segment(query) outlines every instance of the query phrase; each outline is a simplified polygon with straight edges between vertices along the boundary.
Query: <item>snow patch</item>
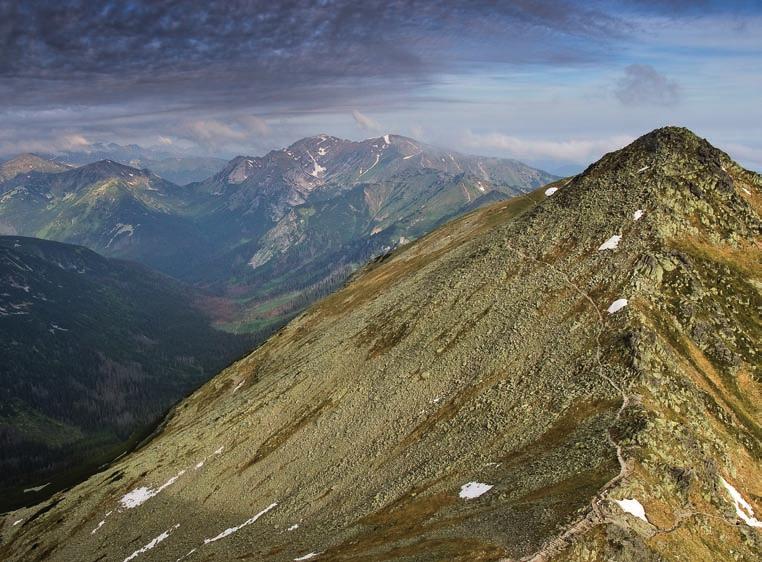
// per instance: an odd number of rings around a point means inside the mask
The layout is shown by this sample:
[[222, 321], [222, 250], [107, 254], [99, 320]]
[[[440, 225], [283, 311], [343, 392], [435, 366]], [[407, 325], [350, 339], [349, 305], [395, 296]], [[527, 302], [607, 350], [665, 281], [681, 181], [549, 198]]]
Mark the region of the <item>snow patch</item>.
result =
[[311, 175], [316, 178], [320, 176], [320, 174], [324, 174], [327, 168], [320, 166], [316, 160], [308, 150], [306, 153], [312, 161], [314, 166]]
[[406, 156], [403, 157], [403, 160], [406, 160], [412, 158], [421, 154], [423, 153], [421, 152], [417, 152], [417, 153]]
[[638, 221], [644, 215], [644, 211], [640, 209], [637, 209], [633, 214], [633, 219], [634, 221]]
[[23, 493], [27, 493], [38, 492], [42, 490], [51, 484], [50, 482], [44, 484], [39, 486], [26, 489], [23, 490]]
[[206, 544], [214, 542], [224, 538], [253, 523], [260, 517], [276, 507], [278, 502], [272, 504], [249, 519], [240, 525], [226, 529], [216, 536], [208, 539], [204, 539], [204, 544]]
[[295, 562], [311, 559], [316, 557], [320, 554], [316, 552], [311, 552], [303, 556], [295, 558], [294, 559]]
[[465, 499], [471, 499], [479, 497], [493, 488], [493, 485], [482, 483], [477, 482], [473, 481], [463, 485], [459, 493], [459, 497]]
[[746, 188], [742, 188], [742, 189], [746, 194], [750, 195], [752, 194], [751, 191]]
[[390, 138], [389, 134], [385, 134], [383, 137], [385, 144], [389, 145], [391, 144], [390, 139]]
[[555, 187], [552, 187], [547, 189], [544, 192], [546, 196], [551, 196], [560, 188]]
[[620, 500], [614, 500], [621, 508], [624, 511], [646, 522], [648, 522], [646, 517], [645, 510], [641, 503], [635, 499], [624, 499]]
[[598, 251], [613, 250], [617, 248], [620, 241], [621, 241], [622, 237], [621, 235], [614, 235], [607, 239], [600, 247], [599, 245]]
[[14, 527], [19, 524], [23, 522], [23, 519], [20, 519], [16, 521], [12, 524], [12, 527]]
[[625, 298], [620, 298], [611, 303], [607, 310], [608, 313], [611, 314], [615, 313], [622, 309], [628, 305], [628, 300]]
[[133, 559], [142, 554], [154, 548], [160, 543], [170, 536], [170, 534], [181, 525], [177, 524], [170, 529], [164, 532], [152, 540], [144, 546], [134, 552], [129, 556], [125, 558], [123, 562], [128, 562]]
[[650, 168], [650, 167], [651, 166], [647, 165], [638, 170], [637, 173], [641, 173], [644, 172]]
[[723, 485], [729, 493], [734, 502], [737, 515], [741, 519], [749, 526], [758, 528], [762, 528], [762, 521], [758, 520], [754, 515], [753, 509], [751, 506], [735, 488], [723, 478], [720, 479]]
[[287, 531], [293, 531], [299, 528], [299, 526], [298, 524], [294, 524], [287, 528]]
[[119, 501], [122, 506], [127, 509], [131, 509], [139, 506], [149, 499], [155, 496], [165, 489], [170, 486], [180, 477], [186, 472], [182, 469], [179, 473], [168, 480], [162, 485], [155, 489], [144, 487], [137, 488], [124, 495]]

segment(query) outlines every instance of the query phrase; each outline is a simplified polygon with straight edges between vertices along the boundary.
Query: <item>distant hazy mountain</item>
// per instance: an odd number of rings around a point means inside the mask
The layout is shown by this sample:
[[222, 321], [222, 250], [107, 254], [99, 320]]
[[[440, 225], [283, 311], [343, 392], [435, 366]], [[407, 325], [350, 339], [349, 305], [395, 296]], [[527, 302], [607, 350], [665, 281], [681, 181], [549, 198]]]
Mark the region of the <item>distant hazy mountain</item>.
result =
[[197, 269], [190, 277], [197, 282], [216, 284], [225, 276], [239, 294], [253, 298], [256, 323], [301, 309], [305, 302], [341, 284], [352, 270], [372, 257], [423, 234], [441, 222], [486, 203], [522, 193], [550, 181], [555, 177], [512, 160], [468, 156], [432, 147], [402, 136], [390, 135], [358, 142], [322, 135], [299, 140], [290, 147], [259, 157], [237, 157], [211, 179], [188, 186], [197, 198], [194, 207], [198, 223], [217, 249], [208, 267]]
[[152, 441], [79, 485], [36, 506], [10, 513], [0, 523], [0, 559], [14, 561], [90, 562], [95, 560], [196, 561], [531, 561], [574, 562], [758, 561], [761, 549], [760, 342], [762, 338], [762, 179], [687, 130], [665, 127], [607, 155], [577, 176], [452, 221], [359, 272], [346, 286], [304, 313], [244, 359], [230, 366], [178, 405]]
[[9, 501], [19, 487], [29, 487], [54, 473], [58, 479], [69, 469], [80, 470], [102, 460], [157, 418], [169, 406], [245, 350], [250, 341], [210, 328], [210, 318], [202, 311], [207, 297], [139, 264], [106, 259], [85, 248], [48, 241], [12, 236], [0, 236], [0, 497]]
[[71, 169], [71, 166], [64, 165], [41, 157], [34, 154], [23, 154], [0, 164], [0, 182], [4, 182], [12, 179], [19, 175], [34, 172], [57, 173]]
[[29, 173], [0, 183], [0, 231], [81, 244], [109, 256], [134, 259], [186, 281], [206, 286], [240, 300], [249, 312], [233, 328], [251, 330], [266, 329], [302, 309], [306, 303], [340, 285], [354, 269], [376, 256], [423, 234], [452, 217], [491, 202], [526, 192], [554, 178], [517, 161], [467, 156], [433, 147], [393, 134], [356, 143], [320, 134], [261, 157], [236, 157], [218, 173], [203, 181], [180, 187], [148, 171], [105, 160], [60, 173]]
[[140, 170], [107, 160], [53, 174], [33, 172], [21, 175], [0, 184], [0, 234], [17, 234], [83, 245], [98, 252], [114, 257], [134, 259], [168, 273], [173, 273], [178, 262], [185, 266], [194, 252], [204, 252], [205, 240], [195, 224], [179, 213], [184, 204], [185, 190], [147, 170]]
[[127, 145], [121, 145], [114, 143], [97, 143], [88, 147], [87, 151], [69, 151], [46, 156], [51, 159], [80, 166], [102, 160], [111, 160], [140, 169], [148, 169], [165, 179], [180, 185], [202, 180], [218, 172], [227, 162], [223, 159], [196, 155], [182, 156], [156, 148], [146, 148], [135, 144]]

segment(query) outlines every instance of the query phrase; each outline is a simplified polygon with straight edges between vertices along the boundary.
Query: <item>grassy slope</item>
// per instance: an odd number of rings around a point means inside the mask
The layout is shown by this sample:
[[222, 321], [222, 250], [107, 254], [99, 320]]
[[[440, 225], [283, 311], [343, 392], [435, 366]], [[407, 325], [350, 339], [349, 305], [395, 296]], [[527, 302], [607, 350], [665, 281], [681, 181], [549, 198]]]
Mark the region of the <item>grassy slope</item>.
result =
[[[9, 515], [3, 528], [4, 555], [13, 560], [40, 553], [58, 561], [124, 557], [168, 530], [172, 532], [151, 554], [157, 559], [176, 559], [197, 548], [196, 558], [289, 560], [317, 551], [321, 560], [500, 560], [534, 556], [576, 560], [737, 559], [753, 560], [760, 551], [759, 531], [740, 524], [720, 476], [732, 482], [759, 513], [758, 362], [752, 343], [760, 340], [757, 316], [741, 318], [740, 304], [759, 302], [759, 267], [750, 252], [760, 244], [759, 179], [684, 131], [670, 129], [656, 132], [596, 164], [548, 199], [541, 192], [488, 207], [452, 222], [367, 268], [342, 290], [318, 303], [246, 358], [227, 369], [182, 403], [159, 435], [144, 448], [47, 505]], [[139, 486], [157, 487], [177, 475], [170, 487], [135, 510], [116, 510], [121, 496]], [[645, 507], [649, 523], [625, 514], [613, 499], [637, 498]], [[471, 480], [495, 486], [478, 500], [459, 499], [460, 487]], [[219, 540], [204, 542], [275, 504], [262, 518]], [[596, 249], [615, 232], [624, 236], [616, 253]], [[609, 316], [605, 307], [621, 296], [631, 300], [626, 309]], [[695, 319], [717, 323], [717, 330], [701, 329]], [[646, 210], [642, 220], [632, 220], [637, 209]]]

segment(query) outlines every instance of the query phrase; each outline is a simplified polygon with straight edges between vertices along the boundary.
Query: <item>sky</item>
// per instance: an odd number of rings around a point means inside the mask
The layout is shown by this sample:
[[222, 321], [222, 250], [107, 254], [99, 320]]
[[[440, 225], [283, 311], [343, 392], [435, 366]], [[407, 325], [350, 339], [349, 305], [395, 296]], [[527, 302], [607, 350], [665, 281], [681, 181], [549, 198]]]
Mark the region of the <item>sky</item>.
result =
[[258, 155], [320, 132], [357, 140], [392, 132], [462, 152], [516, 158], [557, 173], [578, 169], [658, 126], [685, 125], [752, 169], [762, 170], [762, 1], [666, 0], [534, 0], [488, 1], [352, 0], [100, 1], [96, 0], [0, 1], [0, 158], [23, 152], [86, 150], [97, 142], [135, 143], [173, 153], [221, 156]]

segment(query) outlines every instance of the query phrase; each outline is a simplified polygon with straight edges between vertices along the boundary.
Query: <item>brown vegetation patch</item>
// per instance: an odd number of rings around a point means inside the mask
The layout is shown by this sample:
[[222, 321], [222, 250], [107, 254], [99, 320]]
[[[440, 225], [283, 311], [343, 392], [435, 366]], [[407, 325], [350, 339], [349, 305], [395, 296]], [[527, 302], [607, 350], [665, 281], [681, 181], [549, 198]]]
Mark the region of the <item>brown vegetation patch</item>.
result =
[[313, 408], [305, 408], [301, 413], [294, 415], [290, 422], [282, 427], [266, 439], [259, 447], [252, 458], [244, 464], [238, 470], [238, 474], [240, 474], [265, 458], [275, 451], [295, 434], [315, 419], [327, 408], [332, 405], [332, 401], [329, 397]]
[[359, 533], [341, 544], [330, 548], [320, 558], [326, 560], [396, 560], [408, 557], [423, 556], [428, 559], [476, 561], [496, 560], [506, 555], [505, 551], [496, 545], [484, 543], [472, 537], [423, 538], [424, 535], [447, 529], [452, 521], [434, 520], [441, 511], [454, 505], [458, 501], [455, 496], [446, 492], [423, 495], [435, 483], [430, 483], [412, 489], [381, 509], [361, 519], [358, 523], [362, 528]]
[[519, 464], [560, 446], [571, 437], [575, 430], [582, 426], [587, 419], [609, 412], [613, 417], [621, 403], [621, 399], [611, 399], [607, 400], [599, 399], [597, 400], [581, 400], [574, 403], [564, 410], [553, 425], [541, 435], [522, 447], [500, 458], [500, 462], [504, 467], [508, 467]]

